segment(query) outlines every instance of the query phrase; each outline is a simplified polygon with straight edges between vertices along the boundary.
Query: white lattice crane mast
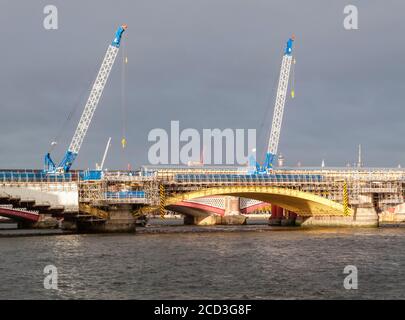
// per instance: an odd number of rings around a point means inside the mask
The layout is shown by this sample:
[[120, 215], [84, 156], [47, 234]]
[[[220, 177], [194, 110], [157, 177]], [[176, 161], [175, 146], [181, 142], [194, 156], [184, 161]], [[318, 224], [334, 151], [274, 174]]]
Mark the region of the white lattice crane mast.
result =
[[59, 165], [56, 167], [48, 152], [45, 157], [45, 171], [50, 172], [60, 172], [58, 173], [68, 172], [79, 152], [97, 106], [102, 94], [119, 49], [122, 35], [128, 26], [125, 25], [121, 25], [116, 32], [114, 40], [108, 48], [97, 76], [92, 88], [84, 109], [77, 127], [69, 147]]
[[290, 72], [292, 61], [292, 47], [294, 39], [293, 35], [287, 42], [286, 48], [283, 56], [276, 98], [271, 129], [267, 152], [265, 162], [262, 169], [263, 172], [267, 172], [272, 169], [273, 165], [277, 152], [282, 123], [284, 109], [287, 93]]

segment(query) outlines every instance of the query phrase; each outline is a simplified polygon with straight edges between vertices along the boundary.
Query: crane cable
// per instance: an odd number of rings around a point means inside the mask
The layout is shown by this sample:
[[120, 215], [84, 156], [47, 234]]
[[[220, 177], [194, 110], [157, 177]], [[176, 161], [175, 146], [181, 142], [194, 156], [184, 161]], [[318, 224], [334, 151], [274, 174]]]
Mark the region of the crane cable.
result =
[[127, 47], [123, 46], [121, 51], [122, 55], [121, 79], [121, 101], [122, 133], [122, 137], [121, 141], [122, 153], [124, 164], [125, 167], [126, 165], [127, 170], [131, 170], [131, 167], [126, 154], [125, 150], [127, 146], [126, 131], [127, 114], [126, 105], [126, 66], [128, 62], [128, 58], [126, 52], [126, 48]]
[[[54, 148], [58, 143], [67, 126], [70, 122], [77, 111], [79, 106], [82, 106], [85, 101], [85, 95], [86, 95], [88, 91], [88, 86], [89, 88], [92, 84], [92, 78], [88, 77], [90, 78], [86, 81], [88, 85], [82, 87], [80, 94], [77, 97], [75, 102], [74, 102], [72, 107], [64, 120], [57, 133], [54, 137], [55, 138], [51, 141], [51, 145], [50, 148], [48, 152], [51, 153]], [[97, 72], [96, 68], [93, 68], [93, 72], [89, 73], [93, 78], [93, 74]]]
[[[292, 58], [292, 67], [291, 84], [291, 98], [294, 99], [295, 97], [295, 67], [296, 61], [295, 54]], [[296, 46], [295, 44], [295, 53], [296, 51]]]
[[126, 145], [126, 111], [125, 90], [126, 70], [127, 58], [125, 52], [125, 48], [122, 48], [122, 59], [121, 80], [121, 106], [122, 126], [122, 141], [121, 139], [122, 148], [125, 149]]
[[291, 98], [294, 99], [295, 97], [295, 68], [296, 60], [293, 56], [292, 67], [292, 72], [291, 89]]

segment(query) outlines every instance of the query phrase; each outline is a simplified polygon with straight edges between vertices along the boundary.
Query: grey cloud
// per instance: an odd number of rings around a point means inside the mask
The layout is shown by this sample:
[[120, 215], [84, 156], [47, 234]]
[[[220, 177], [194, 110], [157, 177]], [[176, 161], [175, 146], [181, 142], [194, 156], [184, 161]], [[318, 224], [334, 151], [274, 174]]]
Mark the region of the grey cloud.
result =
[[[285, 41], [292, 33], [296, 34], [296, 99], [287, 101], [279, 150], [285, 155], [287, 164], [319, 165], [323, 157], [328, 165], [341, 165], [355, 161], [357, 144], [362, 143], [366, 165], [376, 166], [395, 166], [399, 163], [405, 164], [405, 157], [403, 92], [405, 88], [405, 46], [402, 39], [405, 29], [404, 15], [405, 3], [398, 1], [350, 1], [359, 7], [359, 31], [345, 31], [342, 26], [344, 1], [309, 1], [221, 0], [53, 1], [59, 10], [59, 30], [47, 31], [42, 28], [43, 8], [48, 1], [0, 1], [0, 34], [2, 41], [0, 68], [1, 115], [0, 120], [0, 167], [5, 168], [39, 168], [51, 141], [57, 135], [71, 110], [77, 105], [76, 113], [67, 125], [55, 150], [55, 158], [60, 158], [69, 142], [103, 55], [117, 25], [124, 22], [130, 25], [123, 42], [129, 61], [127, 73], [127, 149], [124, 154], [120, 147], [122, 131], [120, 63], [116, 63], [75, 166], [82, 168], [92, 167], [101, 157], [107, 138], [112, 135], [113, 143], [106, 165], [111, 168], [123, 168], [128, 160], [134, 167], [147, 163], [147, 132], [156, 127], [168, 128], [171, 120], [180, 120], [181, 127], [208, 128], [259, 128], [264, 123], [263, 137], [269, 129], [274, 101], [275, 87]], [[262, 138], [259, 150], [266, 146]]]

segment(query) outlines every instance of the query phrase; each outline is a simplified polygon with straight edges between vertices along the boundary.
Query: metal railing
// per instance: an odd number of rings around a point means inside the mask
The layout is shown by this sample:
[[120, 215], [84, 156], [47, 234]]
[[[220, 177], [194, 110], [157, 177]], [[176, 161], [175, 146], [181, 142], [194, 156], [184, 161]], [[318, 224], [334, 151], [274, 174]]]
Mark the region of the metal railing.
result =
[[143, 191], [123, 191], [113, 192], [107, 191], [105, 194], [105, 198], [108, 199], [122, 199], [135, 198], [142, 199], [146, 197], [145, 192]]
[[[103, 193], [102, 197], [97, 199], [97, 201], [111, 203], [146, 203], [148, 202], [147, 197], [145, 191], [137, 190], [135, 191], [115, 191], [117, 192], [108, 191]], [[86, 200], [83, 196], [81, 200]], [[95, 200], [93, 199], [86, 199], [89, 200]]]
[[307, 174], [303, 175], [295, 174], [269, 174], [261, 175], [263, 174], [253, 175], [227, 174], [176, 174], [174, 177], [174, 181], [178, 183], [222, 183], [239, 184], [252, 183], [263, 184], [286, 183], [295, 183], [299, 184], [306, 183], [318, 183], [325, 182], [324, 176], [320, 175], [313, 175]]
[[74, 172], [62, 174], [47, 174], [41, 171], [35, 170], [25, 170], [23, 171], [0, 171], [0, 183], [16, 182], [19, 183], [31, 183], [42, 182], [53, 183], [72, 182], [78, 180], [78, 176], [77, 172]]

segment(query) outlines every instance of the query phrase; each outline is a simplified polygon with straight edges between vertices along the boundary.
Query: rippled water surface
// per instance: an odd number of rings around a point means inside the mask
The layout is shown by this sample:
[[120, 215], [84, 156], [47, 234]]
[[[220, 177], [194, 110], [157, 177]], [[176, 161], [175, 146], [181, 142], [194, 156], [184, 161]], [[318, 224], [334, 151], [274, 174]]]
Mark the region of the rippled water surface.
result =
[[[119, 299], [183, 299], [224, 298], [239, 299], [243, 298], [262, 299], [282, 298], [293, 299], [313, 298], [318, 299], [330, 298], [347, 299], [358, 298], [405, 299], [405, 229], [316, 229], [305, 230], [304, 229], [284, 230], [241, 232], [203, 232], [156, 234], [95, 235], [71, 235], [0, 238], [0, 299], [62, 298]], [[343, 270], [346, 265], [354, 265], [358, 267], [359, 290], [345, 290], [343, 286]], [[58, 272], [59, 291], [43, 289], [44, 276], [43, 269], [48, 264], [56, 265]]]

